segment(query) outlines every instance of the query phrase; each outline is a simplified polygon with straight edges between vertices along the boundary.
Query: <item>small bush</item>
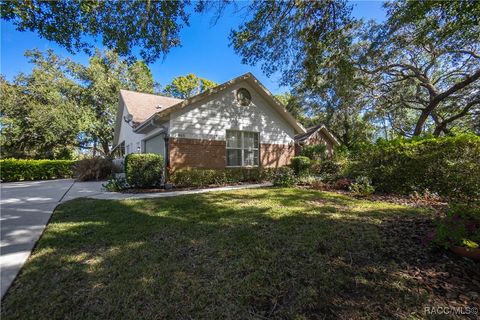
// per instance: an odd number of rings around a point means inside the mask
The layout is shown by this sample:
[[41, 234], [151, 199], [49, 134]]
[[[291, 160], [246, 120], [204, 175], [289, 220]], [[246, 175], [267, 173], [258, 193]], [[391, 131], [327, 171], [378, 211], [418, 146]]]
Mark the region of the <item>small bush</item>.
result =
[[162, 155], [156, 154], [128, 154], [125, 158], [125, 169], [126, 181], [130, 186], [139, 188], [158, 187], [162, 182], [163, 166], [164, 164]]
[[292, 167], [296, 176], [304, 176], [309, 174], [309, 170], [311, 163], [310, 159], [307, 157], [301, 156], [297, 156], [299, 157], [293, 157], [291, 161]]
[[331, 185], [322, 181], [322, 180], [317, 179], [310, 184], [310, 185], [312, 189], [318, 190], [327, 191], [332, 189]]
[[169, 181], [179, 187], [205, 187], [215, 185], [222, 185], [246, 182], [256, 183], [259, 182], [272, 180], [275, 169], [265, 168], [227, 168], [225, 169], [189, 169], [177, 170], [169, 174]]
[[302, 175], [304, 176], [297, 177], [296, 182], [299, 185], [310, 186], [318, 181], [319, 181], [319, 179], [313, 176], [309, 175]]
[[292, 187], [296, 182], [296, 178], [293, 169], [289, 167], [285, 166], [280, 168], [279, 168], [275, 175], [274, 174], [273, 182], [272, 180], [274, 186], [283, 187]]
[[349, 175], [348, 172], [350, 161], [347, 153], [341, 147], [335, 149], [334, 153], [329, 157], [325, 157], [322, 159], [313, 161], [311, 167], [310, 172], [318, 176], [321, 176], [323, 180], [330, 181], [332, 182], [341, 178], [347, 177]]
[[364, 196], [371, 194], [375, 191], [374, 187], [371, 184], [371, 179], [367, 177], [363, 176], [361, 176], [356, 178], [355, 182], [351, 184], [349, 188], [351, 192], [357, 195]]
[[107, 178], [112, 172], [113, 166], [111, 160], [106, 159], [98, 157], [88, 158], [77, 161], [74, 166], [74, 177], [80, 181], [84, 181], [101, 180]]
[[333, 184], [333, 188], [337, 190], [346, 190], [344, 191], [350, 190], [350, 185], [351, 187], [352, 183], [349, 179], [344, 178], [336, 180]]
[[427, 236], [426, 240], [430, 245], [442, 247], [447, 249], [453, 246], [462, 246], [472, 248], [478, 248], [480, 244], [480, 208], [464, 205], [455, 205], [450, 207], [445, 218], [436, 222], [435, 230]]
[[15, 159], [10, 159], [0, 160], [0, 177], [1, 181], [5, 182], [27, 180], [42, 180], [51, 179], [68, 178], [72, 177], [72, 167], [76, 161], [72, 160], [35, 160]]
[[107, 183], [102, 185], [106, 190], [112, 192], [116, 192], [128, 189], [130, 187], [129, 186], [125, 178], [112, 178], [107, 181]]
[[303, 147], [300, 156], [306, 157], [312, 160], [317, 160], [324, 159], [326, 156], [326, 146], [323, 144], [317, 144], [315, 145], [307, 145]]

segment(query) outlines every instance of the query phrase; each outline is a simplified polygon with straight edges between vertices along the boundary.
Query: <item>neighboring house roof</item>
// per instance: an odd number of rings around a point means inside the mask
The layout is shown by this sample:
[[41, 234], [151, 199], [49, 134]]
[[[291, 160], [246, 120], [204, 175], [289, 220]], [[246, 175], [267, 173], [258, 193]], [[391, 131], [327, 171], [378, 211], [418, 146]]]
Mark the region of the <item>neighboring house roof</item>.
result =
[[155, 117], [163, 117], [175, 110], [178, 110], [186, 107], [192, 104], [207, 98], [215, 94], [225, 90], [242, 81], [246, 81], [255, 89], [260, 93], [263, 98], [267, 100], [282, 117], [294, 128], [296, 133], [304, 133], [305, 129], [285, 108], [273, 95], [266, 87], [264, 87], [250, 72], [226, 82], [180, 102], [168, 108], [163, 109], [150, 116], [150, 118], [146, 120], [141, 124], [136, 127], [134, 131], [140, 131], [143, 126], [147, 126]]
[[334, 144], [338, 146], [340, 145], [340, 143], [336, 137], [332, 134], [331, 135], [330, 131], [322, 124], [319, 125], [307, 128], [305, 133], [299, 134], [295, 136], [295, 141], [298, 143], [302, 143], [306, 142], [319, 131], [323, 132], [327, 137], [331, 139]]
[[184, 100], [175, 98], [152, 94], [136, 92], [135, 91], [125, 90], [121, 89], [120, 92], [120, 96], [124, 103], [124, 104], [128, 111], [133, 117], [133, 124], [139, 124], [143, 122], [154, 114], [160, 111], [172, 106]]

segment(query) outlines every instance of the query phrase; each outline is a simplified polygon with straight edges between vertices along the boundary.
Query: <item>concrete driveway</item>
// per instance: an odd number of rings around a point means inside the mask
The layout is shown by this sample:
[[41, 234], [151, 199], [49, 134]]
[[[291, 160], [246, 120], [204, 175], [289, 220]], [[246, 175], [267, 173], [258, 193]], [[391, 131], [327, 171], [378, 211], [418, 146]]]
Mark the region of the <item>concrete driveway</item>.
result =
[[36, 242], [41, 235], [53, 211], [74, 183], [74, 180], [68, 179], [62, 180], [36, 181], [9, 183], [2, 183], [0, 187], [1, 233], [0, 242], [1, 296], [2, 298], [19, 271], [29, 256]]

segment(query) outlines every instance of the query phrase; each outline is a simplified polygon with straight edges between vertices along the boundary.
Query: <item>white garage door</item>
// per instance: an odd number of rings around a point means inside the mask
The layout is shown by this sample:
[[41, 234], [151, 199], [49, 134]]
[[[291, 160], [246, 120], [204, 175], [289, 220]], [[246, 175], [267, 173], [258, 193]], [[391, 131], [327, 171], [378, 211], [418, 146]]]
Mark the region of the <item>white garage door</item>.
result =
[[144, 141], [145, 145], [145, 153], [153, 153], [160, 154], [164, 156], [165, 154], [165, 145], [164, 136], [165, 135], [161, 134], [153, 137]]

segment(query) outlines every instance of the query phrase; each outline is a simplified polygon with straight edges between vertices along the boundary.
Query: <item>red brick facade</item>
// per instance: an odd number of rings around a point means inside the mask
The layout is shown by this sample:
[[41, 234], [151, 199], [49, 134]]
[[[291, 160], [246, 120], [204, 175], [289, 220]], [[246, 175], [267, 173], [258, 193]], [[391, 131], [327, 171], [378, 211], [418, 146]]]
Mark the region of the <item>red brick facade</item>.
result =
[[208, 140], [198, 139], [174, 138], [170, 138], [168, 143], [169, 161], [169, 165], [172, 169], [189, 168], [224, 168], [226, 161], [226, 145], [225, 141]]
[[290, 164], [292, 157], [294, 157], [295, 150], [293, 144], [287, 145], [289, 144], [260, 144], [260, 166], [265, 167], [279, 167]]
[[[208, 168], [212, 169], [225, 168], [226, 164], [226, 141], [179, 138], [170, 138], [168, 142], [169, 166], [174, 170], [184, 168]], [[294, 145], [272, 144], [260, 144], [260, 166], [265, 167], [278, 167], [290, 164], [291, 159], [294, 155]]]
[[[304, 145], [309, 145], [324, 144], [326, 145], [326, 149], [329, 155], [333, 155], [333, 150], [334, 142], [322, 132], [320, 130], [308, 138], [309, 139], [304, 142]], [[295, 150], [295, 155], [299, 155], [303, 147], [297, 144], [296, 143]]]

